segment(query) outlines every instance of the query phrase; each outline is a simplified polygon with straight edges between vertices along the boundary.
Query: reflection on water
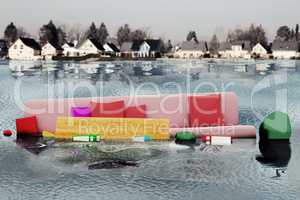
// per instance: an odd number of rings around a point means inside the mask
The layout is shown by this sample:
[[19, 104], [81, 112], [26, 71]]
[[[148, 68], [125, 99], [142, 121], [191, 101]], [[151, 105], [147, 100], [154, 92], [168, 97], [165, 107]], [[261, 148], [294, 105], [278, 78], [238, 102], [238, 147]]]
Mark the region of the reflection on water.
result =
[[259, 130], [259, 149], [261, 153], [261, 156], [256, 157], [257, 161], [263, 164], [274, 168], [276, 173], [277, 174], [273, 177], [280, 177], [286, 173], [286, 170], [288, 165], [291, 158], [292, 151], [291, 150], [290, 142], [288, 139], [284, 140], [272, 140], [268, 139], [268, 135], [267, 131]]
[[44, 138], [38, 137], [30, 137], [26, 136], [20, 137], [19, 135], [16, 140], [16, 144], [28, 151], [32, 153], [37, 155], [41, 153], [41, 152], [47, 148], [47, 143], [46, 145], [43, 139]]
[[262, 141], [260, 140], [259, 144], [259, 148], [262, 155], [257, 157], [257, 161], [258, 161], [264, 165], [266, 165], [274, 168], [276, 172], [276, 177], [280, 177], [283, 174], [285, 174], [288, 164], [291, 158], [291, 151], [290, 142], [288, 141], [281, 140], [275, 141], [277, 140]]

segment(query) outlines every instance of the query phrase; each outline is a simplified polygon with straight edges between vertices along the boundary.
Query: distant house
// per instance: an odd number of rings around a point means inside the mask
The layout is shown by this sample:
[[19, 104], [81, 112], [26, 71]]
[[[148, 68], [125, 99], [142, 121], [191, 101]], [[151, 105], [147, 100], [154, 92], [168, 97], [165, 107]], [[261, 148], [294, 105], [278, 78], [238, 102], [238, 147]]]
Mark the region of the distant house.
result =
[[66, 57], [75, 57], [80, 56], [80, 52], [79, 51], [76, 47], [78, 43], [79, 42], [75, 41], [72, 43], [73, 42], [68, 42], [66, 43], [62, 46], [63, 50], [63, 55]]
[[207, 43], [204, 41], [197, 42], [193, 41], [184, 41], [180, 46], [175, 52], [174, 55], [175, 58], [190, 59], [195, 59], [199, 58], [204, 57], [204, 55], [208, 53], [208, 50]]
[[42, 48], [41, 54], [44, 60], [45, 59], [51, 59], [56, 56], [60, 56], [63, 55], [63, 48], [57, 44], [51, 43], [52, 42], [47, 42]]
[[148, 40], [136, 40], [132, 42], [126, 42], [122, 44], [120, 51], [121, 51], [119, 55], [123, 56], [121, 57], [141, 58], [157, 58], [162, 56], [162, 52], [163, 48], [162, 41], [160, 40], [150, 39], [146, 39]]
[[277, 59], [289, 59], [298, 57], [299, 51], [299, 46], [298, 42], [294, 41], [285, 41], [275, 40], [272, 45], [273, 57]]
[[252, 49], [251, 53], [253, 57], [265, 58], [269, 58], [269, 54], [271, 53], [269, 47], [266, 47], [260, 43], [257, 43]]
[[157, 40], [149, 39], [143, 41], [140, 47], [139, 54], [140, 57], [150, 57], [157, 58], [162, 56], [163, 50], [163, 45], [161, 40]]
[[126, 58], [132, 57], [132, 50], [133, 42], [125, 42], [121, 45], [120, 52], [119, 54], [118, 52], [118, 56], [121, 57], [128, 57]]
[[6, 57], [8, 53], [8, 51], [7, 42], [4, 40], [0, 40], [0, 59], [2, 57]]
[[229, 42], [222, 43], [220, 44], [219, 53], [221, 57], [226, 58], [243, 58], [247, 59], [251, 58], [251, 52], [252, 50], [249, 41], [235, 41], [237, 42], [227, 43]]
[[224, 58], [228, 58], [230, 56], [229, 53], [232, 49], [231, 48], [231, 44], [228, 42], [221, 42], [218, 50], [219, 57]]
[[113, 56], [114, 56], [120, 52], [119, 48], [115, 45], [112, 43], [105, 43], [107, 44], [103, 45], [104, 50], [106, 55]]
[[102, 54], [104, 52], [104, 48], [103, 47], [97, 40], [92, 39], [89, 39], [85, 40], [81, 45], [80, 44], [78, 49], [79, 51], [81, 56], [92, 54]]
[[23, 38], [21, 37], [14, 43], [12, 45], [9, 49], [9, 53], [8, 54], [10, 59], [21, 60], [36, 60], [41, 58], [41, 48], [39, 44], [33, 39], [29, 38]]

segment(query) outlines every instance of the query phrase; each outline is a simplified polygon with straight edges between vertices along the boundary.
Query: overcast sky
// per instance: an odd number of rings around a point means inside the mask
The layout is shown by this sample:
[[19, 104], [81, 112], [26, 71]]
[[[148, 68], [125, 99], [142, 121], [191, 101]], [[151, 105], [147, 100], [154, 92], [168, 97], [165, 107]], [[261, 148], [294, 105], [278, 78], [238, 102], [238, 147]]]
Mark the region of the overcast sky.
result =
[[50, 19], [59, 24], [80, 25], [85, 29], [93, 20], [98, 24], [102, 21], [106, 23], [111, 35], [115, 35], [117, 28], [124, 23], [129, 23], [132, 28], [150, 28], [153, 36], [167, 38], [177, 41], [183, 40], [189, 30], [196, 30], [199, 38], [205, 39], [210, 38], [214, 32], [221, 38], [230, 30], [238, 26], [247, 26], [251, 23], [262, 24], [265, 28], [269, 37], [273, 37], [278, 26], [286, 24], [292, 26], [300, 22], [300, 0], [1, 0], [0, 11], [0, 27], [1, 35], [8, 23], [12, 21], [18, 26], [22, 26], [29, 32], [33, 34], [37, 34], [39, 27], [43, 24], [47, 23]]

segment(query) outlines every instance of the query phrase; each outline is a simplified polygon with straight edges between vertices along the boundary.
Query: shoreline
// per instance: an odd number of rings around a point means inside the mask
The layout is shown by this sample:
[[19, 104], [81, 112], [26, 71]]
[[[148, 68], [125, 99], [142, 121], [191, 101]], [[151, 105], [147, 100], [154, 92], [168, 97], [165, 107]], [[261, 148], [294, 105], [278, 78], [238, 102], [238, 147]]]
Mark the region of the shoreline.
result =
[[126, 61], [155, 61], [159, 60], [188, 61], [209, 61], [213, 62], [216, 61], [296, 61], [300, 60], [300, 58], [290, 59], [261, 59], [257, 59], [253, 58], [249, 59], [243, 58], [197, 58], [190, 59], [178, 58], [170, 58], [166, 57], [158, 58], [132, 58], [112, 57], [55, 57], [57, 58], [49, 59], [35, 59], [37, 60], [31, 59], [18, 59], [0, 58], [0, 61], [44, 61], [48, 62], [55, 61], [59, 61], [66, 62], [64, 61], [93, 62], [105, 62]]

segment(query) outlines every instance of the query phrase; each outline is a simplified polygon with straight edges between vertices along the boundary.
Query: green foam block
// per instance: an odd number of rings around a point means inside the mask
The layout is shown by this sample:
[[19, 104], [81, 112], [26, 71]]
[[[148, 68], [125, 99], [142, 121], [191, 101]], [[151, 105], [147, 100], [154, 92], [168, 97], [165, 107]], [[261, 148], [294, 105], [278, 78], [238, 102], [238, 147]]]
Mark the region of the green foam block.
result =
[[266, 135], [268, 139], [275, 140], [277, 140], [290, 139], [290, 138], [292, 134], [292, 129], [289, 117], [287, 114], [280, 112], [274, 112], [272, 113], [264, 119], [263, 123], [260, 126], [260, 135]]
[[189, 141], [196, 140], [196, 136], [191, 132], [178, 132], [176, 135], [176, 140], [185, 141]]

